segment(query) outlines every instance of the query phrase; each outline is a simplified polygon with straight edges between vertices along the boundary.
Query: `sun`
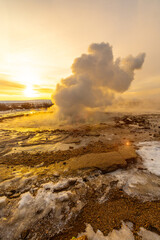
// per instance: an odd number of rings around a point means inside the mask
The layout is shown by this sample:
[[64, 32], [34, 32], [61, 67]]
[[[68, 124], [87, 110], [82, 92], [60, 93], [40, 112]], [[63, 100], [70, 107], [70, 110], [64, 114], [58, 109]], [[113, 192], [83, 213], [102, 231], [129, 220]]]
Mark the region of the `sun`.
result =
[[28, 98], [33, 98], [37, 97], [37, 94], [35, 90], [34, 90], [32, 85], [27, 85], [25, 90], [24, 91], [24, 95]]
[[41, 84], [41, 79], [38, 73], [33, 67], [29, 65], [26, 65], [22, 67], [21, 68], [15, 75], [15, 80], [26, 86], [23, 92], [23, 96], [25, 96], [27, 98], [31, 98], [33, 99], [39, 97], [38, 91], [35, 90], [34, 87], [36, 84], [37, 86]]

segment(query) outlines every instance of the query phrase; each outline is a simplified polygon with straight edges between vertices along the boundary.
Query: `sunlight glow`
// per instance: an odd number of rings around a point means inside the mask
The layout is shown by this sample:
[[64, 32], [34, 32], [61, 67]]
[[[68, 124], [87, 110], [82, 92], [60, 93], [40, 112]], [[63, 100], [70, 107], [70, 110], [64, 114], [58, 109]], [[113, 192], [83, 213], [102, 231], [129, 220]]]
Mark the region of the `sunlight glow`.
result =
[[24, 91], [23, 90], [23, 95], [28, 98], [34, 98], [39, 97], [39, 96], [38, 92], [34, 89], [35, 87], [35, 85], [40, 85], [41, 83], [41, 79], [37, 71], [31, 65], [27, 64], [20, 68], [20, 69], [15, 76], [15, 80], [21, 83], [22, 84], [26, 85], [26, 87]]
[[37, 92], [34, 90], [32, 85], [28, 85], [24, 91], [24, 95], [29, 98], [33, 98], [37, 97]]
[[15, 79], [17, 81], [18, 81], [22, 84], [28, 85], [28, 84], [30, 85], [34, 85], [32, 84], [37, 85], [35, 84], [40, 85], [41, 81], [41, 80], [37, 71], [30, 66], [31, 65], [27, 65], [20, 68], [22, 69], [16, 74]]
[[132, 144], [128, 141], [126, 141], [126, 146], [130, 146]]

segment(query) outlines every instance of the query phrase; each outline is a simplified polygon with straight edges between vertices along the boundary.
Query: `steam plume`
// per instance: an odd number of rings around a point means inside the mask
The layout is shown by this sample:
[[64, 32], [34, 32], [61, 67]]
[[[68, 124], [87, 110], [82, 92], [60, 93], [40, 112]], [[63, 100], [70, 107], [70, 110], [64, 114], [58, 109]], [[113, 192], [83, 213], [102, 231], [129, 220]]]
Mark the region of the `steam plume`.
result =
[[103, 109], [107, 106], [111, 104], [114, 98], [114, 92], [122, 92], [126, 91], [129, 87], [131, 83], [134, 78], [134, 70], [139, 69], [142, 67], [145, 57], [145, 53], [141, 53], [134, 57], [131, 55], [125, 58], [119, 58], [114, 61], [113, 57], [112, 48], [108, 43], [94, 43], [89, 46], [88, 50], [88, 54], [82, 54], [81, 57], [75, 59], [71, 67], [72, 71], [72, 75], [62, 80], [56, 87], [56, 91], [53, 97], [55, 103], [58, 107], [60, 115], [64, 117], [78, 118], [84, 114], [87, 109]]

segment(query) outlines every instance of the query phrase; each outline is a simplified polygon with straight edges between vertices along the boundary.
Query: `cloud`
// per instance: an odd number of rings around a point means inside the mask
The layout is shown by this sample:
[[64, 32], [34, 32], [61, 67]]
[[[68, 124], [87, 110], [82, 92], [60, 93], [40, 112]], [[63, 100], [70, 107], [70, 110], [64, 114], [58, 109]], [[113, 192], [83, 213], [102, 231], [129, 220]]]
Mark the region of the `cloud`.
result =
[[32, 89], [40, 93], [46, 93], [44, 94], [49, 93], [51, 93], [49, 94], [53, 93], [53, 89], [51, 88], [46, 87], [42, 87], [38, 85], [34, 85], [34, 89]]
[[1, 89], [2, 91], [2, 89], [8, 91], [6, 90], [19, 89], [23, 89], [26, 87], [22, 84], [18, 83], [2, 79], [0, 79], [0, 83]]
[[88, 109], [104, 109], [106, 106], [111, 105], [114, 98], [114, 92], [122, 93], [128, 89], [130, 85], [134, 78], [134, 70], [139, 69], [142, 67], [145, 57], [145, 53], [141, 53], [134, 57], [130, 55], [125, 58], [119, 58], [114, 61], [113, 56], [112, 48], [109, 43], [94, 43], [89, 46], [88, 50], [88, 54], [83, 54], [78, 58], [75, 59], [71, 67], [72, 71], [72, 75], [64, 79], [56, 86], [56, 90], [53, 96], [54, 101], [58, 108], [59, 114], [61, 117], [65, 118], [69, 117], [73, 119], [76, 119], [83, 116]]

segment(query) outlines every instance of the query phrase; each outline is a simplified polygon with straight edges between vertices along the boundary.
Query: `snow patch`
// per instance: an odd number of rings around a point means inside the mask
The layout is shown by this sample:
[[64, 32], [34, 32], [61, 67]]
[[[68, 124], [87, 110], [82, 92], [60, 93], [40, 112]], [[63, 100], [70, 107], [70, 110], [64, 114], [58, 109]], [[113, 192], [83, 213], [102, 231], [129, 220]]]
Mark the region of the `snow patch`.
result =
[[4, 206], [7, 200], [8, 199], [4, 196], [3, 196], [1, 197], [0, 198], [0, 208]]
[[[86, 225], [86, 230], [85, 232], [78, 235], [79, 237], [85, 235], [88, 237], [88, 240], [135, 240], [134, 236], [130, 228], [123, 222], [122, 221], [122, 226], [120, 230], [114, 230], [107, 235], [109, 236], [104, 236], [103, 233], [99, 230], [98, 229], [95, 233], [91, 225], [89, 224]], [[143, 228], [141, 228], [139, 233], [138, 233], [142, 238], [142, 240], [160, 240], [160, 236], [157, 234], [147, 230]]]
[[63, 190], [63, 189], [67, 188], [78, 180], [78, 178], [70, 178], [68, 179], [63, 179], [60, 181], [54, 184], [51, 182], [50, 182], [43, 184], [43, 187], [47, 190], [51, 190], [52, 192], [57, 191]]
[[139, 234], [142, 238], [142, 240], [160, 240], [160, 236], [157, 234], [153, 232], [147, 230], [143, 228], [140, 228], [140, 230]]
[[148, 170], [149, 171], [154, 174], [158, 176], [160, 176], [160, 141], [151, 141], [149, 142], [141, 142], [138, 144], [139, 150], [137, 150], [137, 153], [141, 156], [143, 160], [143, 164]]
[[[73, 178], [68, 179], [63, 179], [56, 183], [49, 182], [45, 184], [41, 185], [36, 194], [37, 195], [33, 195], [28, 191], [22, 194], [20, 198], [15, 201], [10, 210], [10, 217], [4, 221], [0, 218], [0, 239], [5, 240], [18, 239], [23, 230], [28, 228], [28, 227], [44, 217], [48, 216], [49, 213], [52, 212], [53, 218], [53, 228], [59, 231], [65, 224], [69, 219], [74, 214], [78, 213], [82, 208], [84, 206], [80, 199], [80, 194], [76, 195], [75, 191], [67, 189], [75, 183], [78, 183], [77, 187], [80, 183], [82, 187], [81, 179]], [[3, 202], [7, 199], [4, 197], [0, 198], [0, 202], [4, 203]], [[71, 210], [70, 203], [74, 201], [74, 208]], [[3, 216], [7, 213], [8, 209], [4, 207]], [[9, 224], [10, 220], [12, 224]]]
[[27, 192], [23, 194], [22, 193], [21, 200], [19, 202], [19, 208], [18, 206], [19, 209], [29, 206], [32, 202], [34, 198], [33, 197], [30, 193], [31, 192]]
[[123, 223], [122, 222], [122, 226], [120, 230], [114, 230], [110, 233], [109, 234], [108, 236], [104, 236], [102, 232], [99, 230], [98, 229], [96, 233], [95, 233], [91, 225], [87, 223], [86, 232], [79, 235], [79, 236], [86, 235], [88, 238], [88, 240], [134, 240], [134, 238], [133, 234], [129, 228]]
[[160, 179], [158, 176], [150, 174], [147, 172], [139, 171], [135, 168], [136, 169], [131, 169], [126, 171], [124, 170], [118, 170], [109, 174], [111, 176], [112, 176], [115, 181], [118, 180], [117, 185], [118, 188], [123, 188], [123, 189], [127, 194], [131, 196], [135, 196], [140, 199], [144, 201], [151, 201], [160, 199], [160, 189], [159, 187], [160, 183]]
[[18, 190], [16, 191], [24, 190], [24, 189], [29, 187], [30, 186], [36, 181], [37, 177], [38, 176], [34, 175], [30, 177], [15, 177], [4, 181], [0, 183], [0, 190], [2, 191], [6, 191], [11, 188], [14, 189]]

